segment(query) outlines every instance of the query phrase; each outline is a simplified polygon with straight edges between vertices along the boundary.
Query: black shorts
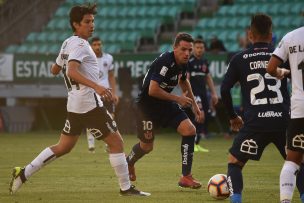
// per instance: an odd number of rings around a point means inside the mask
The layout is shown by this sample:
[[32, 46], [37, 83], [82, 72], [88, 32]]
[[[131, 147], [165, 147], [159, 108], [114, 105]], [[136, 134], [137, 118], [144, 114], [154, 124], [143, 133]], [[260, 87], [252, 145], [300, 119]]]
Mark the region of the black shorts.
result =
[[294, 151], [304, 152], [304, 118], [299, 118], [295, 119], [290, 119], [289, 122], [287, 133], [287, 148]]
[[229, 150], [230, 153], [240, 161], [244, 163], [246, 163], [248, 159], [253, 160], [260, 160], [260, 159], [265, 148], [268, 144], [273, 143], [277, 148], [284, 159], [286, 158], [286, 152], [285, 148], [286, 144], [286, 132], [279, 131], [277, 132], [260, 132], [244, 131], [240, 131], [236, 136], [233, 142], [232, 146]]
[[155, 128], [164, 127], [171, 127], [175, 129], [179, 126], [182, 121], [188, 118], [185, 112], [180, 108], [178, 104], [170, 102], [166, 102], [168, 103], [163, 103], [159, 105], [146, 106], [137, 104], [135, 108], [136, 113], [137, 135], [140, 140], [145, 143], [152, 143], [154, 139]]
[[116, 123], [113, 119], [109, 112], [103, 107], [98, 107], [86, 113], [81, 114], [69, 112], [67, 113], [67, 117], [64, 128], [63, 127], [62, 134], [67, 135], [80, 135], [83, 129], [87, 128], [93, 136], [97, 139], [102, 139], [106, 137], [109, 133], [114, 133], [117, 131], [117, 127]]

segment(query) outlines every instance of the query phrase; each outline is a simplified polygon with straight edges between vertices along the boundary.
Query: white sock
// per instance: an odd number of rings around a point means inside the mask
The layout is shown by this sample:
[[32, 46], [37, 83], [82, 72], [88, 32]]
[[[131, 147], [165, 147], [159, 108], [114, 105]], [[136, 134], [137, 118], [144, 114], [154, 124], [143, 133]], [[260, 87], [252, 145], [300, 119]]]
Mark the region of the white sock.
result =
[[32, 162], [25, 167], [25, 176], [27, 179], [44, 166], [51, 162], [52, 161], [56, 159], [56, 157], [52, 150], [48, 147], [42, 151]]
[[300, 167], [300, 166], [295, 163], [291, 161], [285, 161], [285, 162], [282, 168], [280, 176], [280, 200], [292, 200], [293, 193], [296, 185], [296, 174]]
[[86, 131], [88, 144], [88, 148], [95, 148], [95, 139], [93, 135], [92, 135], [88, 129]]
[[109, 159], [112, 167], [113, 167], [119, 182], [120, 188], [123, 191], [127, 190], [130, 188], [131, 184], [129, 179], [129, 175], [128, 166], [126, 160], [125, 154], [123, 153], [117, 153], [115, 154], [109, 154]]

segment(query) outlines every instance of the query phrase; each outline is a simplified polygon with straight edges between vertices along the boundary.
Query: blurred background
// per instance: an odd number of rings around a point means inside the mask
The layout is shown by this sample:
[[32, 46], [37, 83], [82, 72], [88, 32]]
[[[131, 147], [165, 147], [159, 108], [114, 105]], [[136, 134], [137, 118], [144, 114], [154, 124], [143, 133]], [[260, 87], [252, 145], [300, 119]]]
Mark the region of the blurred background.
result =
[[[25, 132], [29, 131], [62, 129], [66, 113], [66, 101], [67, 93], [62, 76], [54, 77], [50, 72], [51, 64], [55, 61], [63, 40], [72, 35], [68, 14], [71, 7], [77, 4], [89, 3], [97, 3], [98, 13], [95, 17], [95, 36], [99, 36], [103, 41], [104, 45], [103, 49], [114, 56], [115, 75], [117, 79], [120, 102], [117, 107], [116, 118], [123, 133], [132, 133], [134, 129], [134, 122], [130, 118], [132, 114], [132, 102], [150, 63], [156, 56], [165, 51], [171, 50], [172, 41], [176, 33], [181, 31], [190, 33], [195, 38], [201, 38], [206, 42], [207, 52], [205, 56], [210, 62], [209, 68], [218, 89], [226, 70], [227, 62], [233, 54], [248, 47], [247, 30], [253, 13], [262, 12], [271, 16], [273, 21], [273, 44], [276, 45], [285, 34], [293, 29], [304, 25], [304, 0], [298, 0], [99, 0], [95, 1], [75, 0], [54, 0], [50, 1], [38, 0], [0, 0], [0, 132]], [[219, 104], [210, 129], [216, 132], [225, 132], [227, 127], [222, 123], [228, 123], [223, 107]], [[236, 86], [233, 96], [236, 108], [241, 104], [239, 90]]]

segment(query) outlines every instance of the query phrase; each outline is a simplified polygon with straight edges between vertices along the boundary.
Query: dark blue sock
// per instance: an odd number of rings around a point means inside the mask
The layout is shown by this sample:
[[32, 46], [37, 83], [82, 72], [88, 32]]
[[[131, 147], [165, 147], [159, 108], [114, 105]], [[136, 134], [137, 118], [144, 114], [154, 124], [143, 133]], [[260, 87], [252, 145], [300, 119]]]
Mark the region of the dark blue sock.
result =
[[134, 165], [139, 159], [143, 157], [146, 153], [145, 151], [141, 149], [140, 144], [141, 143], [138, 143], [134, 145], [130, 153], [127, 157], [128, 158], [126, 158], [129, 165]]
[[192, 165], [194, 148], [195, 135], [191, 135], [193, 136], [182, 136], [181, 148], [182, 162], [182, 172], [183, 176], [187, 176], [187, 175], [191, 174]]
[[236, 164], [228, 163], [227, 181], [230, 193], [230, 197], [231, 203], [241, 203], [242, 201], [241, 195], [243, 187], [242, 168], [242, 167]]
[[298, 190], [300, 194], [301, 201], [304, 202], [304, 164], [302, 163], [300, 167], [299, 171], [296, 178], [296, 183]]

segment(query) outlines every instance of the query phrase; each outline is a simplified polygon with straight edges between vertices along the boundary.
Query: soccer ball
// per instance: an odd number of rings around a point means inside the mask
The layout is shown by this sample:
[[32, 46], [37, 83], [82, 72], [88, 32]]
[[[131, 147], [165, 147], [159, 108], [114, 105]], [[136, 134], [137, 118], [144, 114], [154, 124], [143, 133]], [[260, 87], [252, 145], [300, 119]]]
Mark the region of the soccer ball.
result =
[[207, 188], [210, 195], [212, 197], [216, 199], [221, 200], [228, 198], [230, 193], [228, 187], [227, 182], [227, 178], [225, 174], [217, 174], [213, 176], [212, 176], [208, 182]]

